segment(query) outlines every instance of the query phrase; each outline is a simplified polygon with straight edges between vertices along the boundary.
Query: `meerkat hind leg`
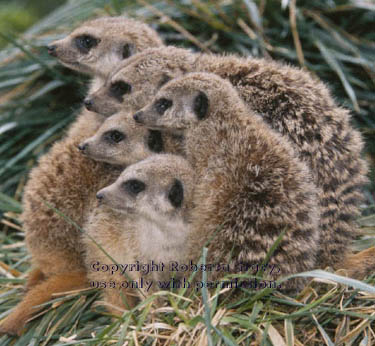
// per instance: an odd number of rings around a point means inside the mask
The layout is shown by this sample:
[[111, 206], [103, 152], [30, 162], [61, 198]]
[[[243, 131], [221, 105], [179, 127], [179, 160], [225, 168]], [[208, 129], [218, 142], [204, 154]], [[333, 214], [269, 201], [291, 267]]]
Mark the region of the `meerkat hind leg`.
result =
[[35, 307], [49, 301], [52, 297], [52, 293], [58, 293], [88, 287], [86, 276], [86, 273], [82, 272], [76, 272], [74, 273], [63, 273], [49, 277], [44, 281], [32, 287], [26, 294], [20, 303], [15, 308], [0, 324], [0, 334], [20, 335], [28, 319], [32, 317], [32, 315], [40, 309]]

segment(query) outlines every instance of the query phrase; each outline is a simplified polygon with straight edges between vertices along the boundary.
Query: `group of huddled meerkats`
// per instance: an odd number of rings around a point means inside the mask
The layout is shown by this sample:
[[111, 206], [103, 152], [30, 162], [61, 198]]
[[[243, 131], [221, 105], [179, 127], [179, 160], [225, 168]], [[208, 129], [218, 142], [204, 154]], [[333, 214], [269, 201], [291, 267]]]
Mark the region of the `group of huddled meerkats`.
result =
[[[334, 269], [345, 268], [351, 277], [364, 277], [373, 267], [374, 249], [353, 255], [348, 248], [358, 234], [354, 222], [363, 198], [361, 189], [366, 182], [367, 165], [361, 157], [362, 142], [360, 134], [351, 125], [348, 111], [336, 105], [324, 84], [305, 71], [269, 60], [197, 53], [163, 44], [157, 33], [146, 24], [122, 17], [105, 17], [86, 22], [64, 39], [53, 42], [47, 50], [64, 65], [93, 77], [89, 95], [84, 102], [87, 109], [82, 111], [63, 139], [55, 144], [32, 171], [24, 192], [22, 219], [33, 266], [27, 282], [27, 292], [23, 300], [0, 326], [0, 332], [19, 334], [27, 320], [37, 310], [33, 307], [49, 300], [54, 293], [87, 287], [87, 281], [124, 281], [122, 274], [91, 270], [92, 263], [111, 263], [108, 253], [116, 263], [187, 262], [198, 259], [204, 245], [208, 246], [207, 263], [228, 263], [232, 269], [237, 263], [260, 264], [282, 231], [286, 232], [268, 263], [279, 266], [281, 276], [331, 265]], [[124, 306], [123, 294], [131, 307], [138, 299], [132, 290], [105, 289], [102, 294], [111, 312], [118, 314]], [[285, 290], [301, 289], [304, 280], [289, 280], [282, 285]], [[170, 273], [166, 270], [150, 274], [154, 280], [170, 278]], [[139, 279], [141, 272], [127, 272], [133, 280]], [[210, 277], [218, 280], [224, 273], [218, 272]], [[83, 235], [75, 223], [84, 229]], [[268, 274], [269, 280], [278, 278]]]

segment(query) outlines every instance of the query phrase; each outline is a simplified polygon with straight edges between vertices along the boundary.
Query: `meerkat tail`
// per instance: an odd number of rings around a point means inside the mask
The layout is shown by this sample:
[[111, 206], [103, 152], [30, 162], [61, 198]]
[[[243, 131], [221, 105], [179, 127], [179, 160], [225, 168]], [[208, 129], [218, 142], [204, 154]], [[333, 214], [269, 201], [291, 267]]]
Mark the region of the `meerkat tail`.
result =
[[367, 249], [355, 254], [351, 254], [347, 255], [341, 265], [336, 265], [334, 269], [336, 270], [343, 269], [348, 276], [355, 279], [359, 280], [363, 280], [367, 276], [371, 274], [375, 273], [375, 247], [370, 247], [372, 248]]
[[43, 282], [32, 287], [27, 293], [21, 302], [16, 307], [10, 315], [0, 323], [0, 334], [20, 335], [23, 328], [29, 318], [40, 309], [35, 307], [49, 301], [52, 297], [52, 293], [58, 293], [87, 287], [86, 273], [82, 272], [76, 272], [74, 273], [64, 273], [50, 277]]

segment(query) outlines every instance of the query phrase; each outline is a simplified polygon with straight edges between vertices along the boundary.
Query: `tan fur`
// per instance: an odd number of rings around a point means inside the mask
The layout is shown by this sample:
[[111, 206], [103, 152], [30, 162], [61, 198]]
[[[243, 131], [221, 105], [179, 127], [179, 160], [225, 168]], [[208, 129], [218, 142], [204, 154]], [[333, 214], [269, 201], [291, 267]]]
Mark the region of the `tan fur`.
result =
[[355, 254], [348, 254], [342, 263], [337, 264], [334, 266], [336, 270], [342, 269], [343, 274], [345, 274], [350, 277], [355, 279], [362, 280], [367, 276], [375, 274], [375, 247], [372, 247]]
[[183, 144], [181, 138], [156, 131], [149, 130], [135, 122], [131, 114], [124, 112], [120, 112], [106, 119], [94, 135], [81, 143], [80, 146], [82, 153], [93, 160], [106, 162], [114, 165], [125, 166], [144, 159], [151, 155], [159, 152], [176, 153], [183, 153]]
[[[23, 201], [24, 211], [22, 216], [26, 237], [26, 243], [32, 257], [33, 268], [41, 271], [43, 275], [32, 277], [31, 287], [38, 282], [33, 279], [50, 279], [67, 271], [72, 273], [85, 271], [82, 255], [81, 232], [54, 212], [47, 204], [57, 209], [80, 226], [84, 223], [95, 199], [95, 193], [101, 188], [114, 181], [119, 173], [108, 165], [90, 160], [79, 153], [77, 148], [78, 144], [95, 133], [104, 119], [100, 116], [84, 110], [78, 117], [77, 121], [71, 126], [66, 137], [54, 145], [39, 161], [38, 166], [31, 171], [29, 181], [25, 187]], [[150, 47], [156, 47], [162, 44], [155, 31], [139, 22], [121, 17], [106, 17], [87, 22], [82, 25], [66, 38], [52, 43], [55, 47], [56, 57], [67, 66], [81, 72], [93, 74], [95, 78], [92, 83], [91, 91], [95, 90], [103, 81], [112, 67], [122, 59], [121, 52], [125, 43], [130, 45], [134, 53]], [[26, 296], [16, 314], [11, 314], [4, 322], [2, 330], [6, 333], [6, 328], [20, 328], [32, 310], [26, 307], [33, 300], [28, 300]], [[82, 34], [93, 35], [101, 42], [87, 54], [79, 53], [74, 44], [75, 37]], [[56, 291], [59, 287], [52, 286]]]
[[[190, 251], [199, 254], [203, 244], [217, 232], [214, 238], [210, 243], [208, 263], [222, 263], [229, 264], [232, 272], [240, 262], [251, 265], [261, 264], [273, 244], [282, 230], [286, 229], [285, 235], [268, 264], [279, 266], [281, 272], [275, 275], [264, 275], [270, 279], [315, 268], [319, 238], [315, 188], [306, 165], [300, 161], [288, 141], [272, 130], [259, 118], [248, 110], [231, 85], [226, 81], [213, 74], [193, 73], [171, 81], [162, 88], [155, 97], [154, 102], [137, 113], [139, 121], [148, 127], [184, 135], [187, 160], [193, 165], [197, 176], [194, 197], [195, 207], [191, 214], [192, 226]], [[208, 107], [202, 120], [198, 120], [195, 110], [200, 93], [204, 93], [208, 99]], [[161, 98], [174, 102], [162, 115], [157, 113], [157, 104]], [[288, 282], [282, 287], [286, 289], [301, 288], [301, 282]]]
[[[94, 103], [97, 112], [109, 115], [116, 111], [134, 109], [134, 105], [142, 106], [148, 98], [142, 95], [153, 95], [159, 88], [161, 83], [168, 77], [178, 77], [187, 72], [201, 71], [214, 73], [230, 81], [246, 104], [257, 113], [273, 128], [289, 139], [303, 161], [307, 163], [313, 174], [314, 182], [318, 189], [320, 216], [321, 241], [318, 258], [320, 267], [340, 263], [348, 251], [348, 246], [357, 234], [353, 220], [359, 215], [359, 205], [363, 199], [361, 188], [367, 181], [366, 175], [367, 171], [366, 162], [360, 157], [363, 144], [360, 133], [351, 126], [349, 112], [335, 104], [326, 86], [321, 82], [313, 78], [305, 71], [278, 63], [252, 58], [241, 58], [234, 56], [217, 56], [205, 54], [195, 54], [187, 50], [171, 47], [164, 47], [150, 50], [136, 55], [120, 65], [111, 75], [104, 86], [90, 96]], [[123, 103], [109, 96], [108, 90], [112, 84], [119, 81], [125, 81], [131, 85], [131, 92], [123, 97]]]
[[[191, 209], [191, 202], [194, 183], [194, 174], [189, 164], [182, 157], [166, 154], [158, 154], [128, 167], [121, 175], [116, 182], [98, 192], [102, 197], [104, 204], [91, 215], [84, 241], [86, 250], [86, 265], [89, 269], [88, 277], [91, 282], [113, 282], [120, 283], [129, 279], [137, 281], [141, 279], [150, 281], [154, 281], [148, 293], [144, 289], [142, 294], [146, 295], [157, 290], [157, 280], [170, 280], [167, 263], [172, 260], [182, 262], [187, 258], [187, 252], [188, 248], [185, 241], [188, 235], [189, 227], [188, 213]], [[146, 274], [136, 271], [126, 271], [127, 277], [122, 276], [118, 271], [113, 274], [108, 272], [96, 271], [97, 265], [92, 267], [92, 263], [111, 264], [131, 264], [138, 260], [142, 265], [153, 261], [157, 263], [162, 262], [166, 264], [165, 271], [153, 272]], [[109, 308], [114, 315], [120, 315], [122, 309], [135, 306], [135, 295], [141, 296], [141, 293], [132, 289], [107, 288], [103, 290], [104, 300], [116, 308]], [[184, 189], [183, 205], [178, 208], [172, 207], [167, 198], [168, 192], [176, 178], [182, 182]], [[123, 185], [128, 179], [138, 179], [146, 184], [146, 189], [136, 196], [129, 195]], [[90, 238], [94, 238], [112, 258], [109, 258]], [[127, 305], [123, 299], [122, 294], [127, 297]]]
[[38, 312], [41, 308], [37, 308], [36, 306], [51, 300], [53, 293], [60, 293], [83, 288], [87, 286], [87, 280], [85, 271], [80, 272], [76, 270], [77, 271], [61, 273], [48, 278], [32, 287], [23, 298], [23, 299], [15, 308], [12, 312], [0, 325], [0, 334], [4, 333], [14, 335], [20, 335], [27, 321], [34, 313]]
[[[136, 224], [140, 224], [134, 215], [121, 213], [106, 206], [102, 206], [91, 213], [89, 217], [89, 221], [85, 226], [86, 233], [83, 237], [84, 247], [86, 251], [86, 267], [88, 271], [88, 278], [92, 282], [109, 284], [113, 282], [119, 283], [128, 279], [117, 272], [113, 275], [100, 271], [92, 271], [91, 264], [97, 262], [106, 264], [114, 261], [104, 253], [109, 253], [116, 263], [132, 263], [145, 257], [139, 258], [139, 253], [133, 249], [139, 249], [139, 238], [135, 233]], [[93, 159], [126, 167], [144, 159], [153, 154], [149, 147], [150, 130], [137, 124], [127, 112], [120, 112], [110, 117], [104, 122], [95, 135], [80, 144], [86, 148], [81, 153]], [[107, 308], [113, 315], [121, 315], [122, 310], [135, 305], [139, 292], [131, 289], [116, 289], [108, 287], [102, 290], [104, 301], [108, 303]], [[160, 134], [163, 142], [162, 150], [168, 152], [183, 154], [182, 144], [179, 139], [169, 135]], [[112, 131], [116, 131], [125, 137], [117, 143], [110, 140], [108, 136]], [[177, 159], [172, 156], [161, 156], [160, 162], [169, 164], [182, 159]], [[139, 273], [129, 272], [129, 277], [132, 281], [141, 279]], [[99, 248], [92, 238], [101, 245], [105, 252]]]

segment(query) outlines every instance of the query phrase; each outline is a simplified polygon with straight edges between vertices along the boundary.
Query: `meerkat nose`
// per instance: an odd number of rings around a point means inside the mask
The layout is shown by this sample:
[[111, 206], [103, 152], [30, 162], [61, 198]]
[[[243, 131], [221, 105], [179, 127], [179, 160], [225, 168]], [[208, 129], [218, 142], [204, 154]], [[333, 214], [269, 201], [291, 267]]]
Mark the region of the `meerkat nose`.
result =
[[49, 45], [51, 46], [47, 46], [48, 52], [50, 55], [55, 57], [57, 56], [56, 49], [57, 47], [54, 45]]
[[93, 106], [93, 101], [90, 99], [85, 99], [84, 102], [84, 104], [88, 111], [89, 109], [89, 111], [92, 110]]
[[85, 151], [88, 145], [87, 143], [82, 143], [78, 145], [78, 149], [83, 152]]
[[141, 117], [143, 113], [140, 111], [136, 113], [133, 115], [134, 120], [138, 123], [142, 123]]
[[103, 199], [104, 197], [105, 196], [101, 193], [98, 193], [97, 192], [96, 197], [100, 203]]

